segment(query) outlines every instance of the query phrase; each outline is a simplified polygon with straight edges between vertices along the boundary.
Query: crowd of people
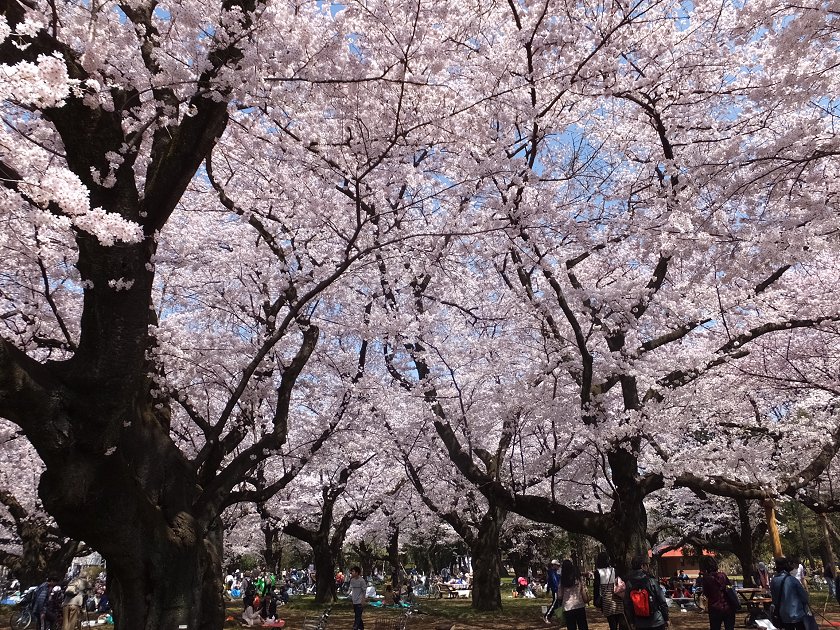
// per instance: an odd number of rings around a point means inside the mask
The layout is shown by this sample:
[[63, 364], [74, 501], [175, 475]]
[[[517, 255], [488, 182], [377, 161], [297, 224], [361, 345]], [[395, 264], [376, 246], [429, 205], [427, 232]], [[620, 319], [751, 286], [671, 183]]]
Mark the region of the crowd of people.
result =
[[[698, 578], [691, 578], [683, 571], [677, 571], [671, 578], [659, 579], [649, 572], [649, 556], [641, 555], [632, 559], [629, 571], [620, 576], [606, 551], [596, 557], [594, 572], [585, 573], [570, 559], [552, 560], [546, 572], [544, 587], [552, 599], [543, 616], [545, 624], [552, 624], [560, 611], [567, 630], [589, 630], [586, 610], [591, 601], [603, 613], [611, 630], [666, 630], [670, 624], [669, 603], [674, 600], [682, 604], [701, 591], [705, 598], [710, 630], [734, 630], [736, 614], [742, 603], [732, 581], [711, 556], [703, 556]], [[374, 575], [367, 581], [358, 566], [352, 566], [346, 575], [342, 570], [335, 574], [336, 591], [348, 596], [354, 609], [354, 630], [364, 630], [363, 609], [368, 602], [378, 606], [411, 605], [416, 594], [425, 593], [441, 585], [468, 590], [471, 586], [471, 575], [447, 570], [435, 575], [426, 576], [414, 570], [406, 573], [404, 582], [382, 584], [384, 576]], [[748, 577], [764, 595], [759, 600], [767, 603], [765, 615], [778, 630], [817, 630], [810, 611], [804, 567], [797, 560], [776, 557], [773, 568], [759, 562]], [[236, 572], [225, 577], [226, 591], [230, 597], [243, 597], [242, 626], [280, 626], [277, 609], [288, 602], [290, 594], [314, 591], [315, 577], [312, 567], [281, 572], [280, 576], [256, 570], [246, 575]], [[538, 597], [543, 587], [536, 580], [520, 577], [515, 579], [514, 597]], [[840, 595], [834, 581], [840, 578], [831, 571], [831, 595]]]
[[[111, 610], [105, 586], [105, 576], [104, 572], [91, 581], [78, 574], [61, 579], [50, 575], [44, 582], [23, 592], [19, 603], [21, 607], [28, 607], [34, 616], [36, 630], [78, 630], [83, 612], [87, 612], [107, 620]], [[16, 579], [12, 577], [9, 587], [10, 592], [14, 590]]]
[[[649, 572], [649, 558], [643, 555], [633, 557], [629, 572], [622, 578], [613, 566], [608, 554], [603, 552], [596, 557], [593, 590], [594, 604], [606, 617], [610, 630], [665, 630], [669, 625], [669, 599], [686, 599], [701, 591], [706, 603], [710, 630], [734, 630], [736, 614], [745, 602], [760, 601], [765, 610], [757, 612], [756, 618], [766, 618], [767, 622], [758, 624], [783, 630], [817, 630], [817, 625], [810, 607], [804, 567], [799, 561], [782, 557], [774, 559], [775, 575], [771, 576], [769, 568], [763, 563], [759, 563], [750, 579], [763, 596], [755, 600], [742, 599], [732, 582], [713, 557], [707, 556], [702, 559], [699, 577], [693, 581], [683, 572], [678, 571], [672, 578], [660, 580]], [[561, 610], [567, 630], [588, 630], [586, 607], [590, 600], [588, 581], [574, 562], [568, 560], [552, 560], [546, 574], [545, 584], [552, 600], [542, 616], [546, 624], [552, 624], [557, 612]], [[830, 566], [824, 573], [830, 587], [830, 594], [840, 602], [840, 578]]]

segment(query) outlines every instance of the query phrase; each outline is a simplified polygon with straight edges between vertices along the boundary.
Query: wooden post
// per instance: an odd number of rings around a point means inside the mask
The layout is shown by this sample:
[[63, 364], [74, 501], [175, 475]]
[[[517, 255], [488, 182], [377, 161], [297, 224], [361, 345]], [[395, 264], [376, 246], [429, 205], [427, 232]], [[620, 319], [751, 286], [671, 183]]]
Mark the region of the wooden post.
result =
[[776, 522], [775, 507], [775, 502], [771, 499], [766, 499], [763, 503], [765, 510], [766, 517], [771, 546], [774, 558], [782, 557], [783, 553], [781, 543], [778, 527]]

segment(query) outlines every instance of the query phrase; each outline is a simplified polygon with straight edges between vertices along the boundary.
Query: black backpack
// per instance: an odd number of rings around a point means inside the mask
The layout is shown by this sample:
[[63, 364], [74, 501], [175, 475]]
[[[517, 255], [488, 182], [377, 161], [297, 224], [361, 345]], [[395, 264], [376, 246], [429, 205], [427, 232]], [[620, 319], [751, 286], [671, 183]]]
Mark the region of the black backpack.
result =
[[244, 593], [243, 599], [243, 603], [246, 608], [249, 606], [253, 606], [256, 594], [256, 589], [253, 583], [249, 583]]

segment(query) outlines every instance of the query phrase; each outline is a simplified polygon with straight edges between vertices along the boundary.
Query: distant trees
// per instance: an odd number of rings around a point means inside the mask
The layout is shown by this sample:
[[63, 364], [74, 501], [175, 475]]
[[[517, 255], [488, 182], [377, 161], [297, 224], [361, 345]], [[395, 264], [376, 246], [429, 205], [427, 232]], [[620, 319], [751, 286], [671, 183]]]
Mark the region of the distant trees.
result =
[[[17, 425], [45, 465], [38, 492], [45, 508], [67, 536], [90, 543], [106, 557], [118, 630], [184, 625], [207, 630], [222, 627], [220, 580], [225, 511], [238, 503], [263, 504], [298, 478], [346, 425], [368, 422], [399, 437], [429, 508], [458, 528], [466, 515], [427, 491], [421, 457], [448, 458], [478, 511], [468, 530], [494, 548], [508, 512], [594, 536], [607, 547], [619, 568], [647, 544], [647, 500], [675, 487], [746, 500], [801, 495], [813, 506], [829, 500], [828, 478], [840, 441], [836, 412], [838, 297], [836, 206], [838, 197], [837, 72], [833, 17], [820, 7], [638, 0], [628, 3], [407, 3], [391, 0], [335, 5], [234, 0], [103, 4], [0, 0], [0, 82], [4, 112], [0, 133], [0, 416]], [[368, 436], [346, 464], [384, 455]]]

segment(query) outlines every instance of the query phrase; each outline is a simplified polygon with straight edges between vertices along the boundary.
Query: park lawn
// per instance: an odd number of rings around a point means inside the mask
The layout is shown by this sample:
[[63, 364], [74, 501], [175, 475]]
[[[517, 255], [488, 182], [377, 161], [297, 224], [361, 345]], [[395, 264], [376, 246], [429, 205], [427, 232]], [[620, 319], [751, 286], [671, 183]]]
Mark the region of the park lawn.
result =
[[[548, 599], [515, 599], [503, 597], [503, 610], [493, 613], [480, 613], [471, 609], [469, 600], [433, 600], [419, 599], [419, 607], [423, 614], [413, 615], [408, 622], [408, 630], [535, 630], [539, 628], [563, 628], [562, 624], [545, 625], [541, 618], [541, 606], [548, 604]], [[279, 610], [280, 617], [286, 621], [286, 630], [299, 630], [306, 617], [317, 617], [324, 607], [314, 604], [312, 596], [294, 598], [290, 604]], [[684, 613], [671, 608], [672, 630], [708, 630], [708, 617], [702, 613], [689, 611]], [[341, 600], [333, 605], [327, 630], [351, 630], [353, 617], [352, 608], [347, 600]], [[834, 600], [829, 600], [827, 591], [810, 593], [812, 607], [818, 614], [824, 611], [828, 620], [840, 624], [840, 608]], [[378, 619], [395, 619], [399, 612], [365, 607], [366, 630], [376, 630]], [[224, 623], [225, 629], [240, 628], [241, 600], [227, 603], [226, 616], [233, 618]], [[607, 630], [607, 624], [601, 613], [591, 606], [587, 610], [590, 630]], [[0, 606], [0, 630], [9, 630], [9, 617], [14, 609], [9, 606]], [[743, 628], [743, 613], [737, 615], [736, 629]], [[831, 627], [818, 615], [819, 625], [827, 630]], [[94, 626], [108, 630], [113, 625]]]
[[[549, 599], [516, 599], [503, 597], [503, 608], [500, 612], [488, 613], [473, 611], [468, 599], [445, 599], [429, 600], [419, 597], [418, 604], [422, 614], [412, 615], [408, 621], [407, 630], [535, 630], [539, 628], [564, 628], [562, 622], [547, 626], [542, 622], [541, 606], [548, 604]], [[319, 615], [324, 607], [314, 604], [312, 596], [294, 598], [290, 604], [280, 609], [279, 616], [287, 622], [285, 627], [289, 630], [299, 630], [305, 618]], [[671, 608], [672, 630], [709, 630], [708, 617], [705, 613], [693, 611], [682, 612], [678, 609]], [[351, 630], [353, 619], [352, 607], [346, 599], [337, 602], [333, 605], [327, 630]], [[840, 608], [833, 600], [829, 601], [827, 592], [811, 592], [812, 607], [819, 613], [825, 610], [826, 617], [831, 621], [840, 622]], [[366, 630], [377, 630], [377, 620], [396, 619], [399, 613], [394, 610], [381, 610], [367, 606], [364, 615]], [[609, 630], [606, 621], [601, 613], [590, 605], [586, 610], [590, 630]], [[228, 611], [235, 620], [226, 623], [225, 628], [241, 628], [238, 618], [242, 610], [240, 601], [229, 604]], [[736, 629], [744, 628], [745, 613], [738, 613], [736, 620]], [[830, 628], [824, 620], [818, 617], [821, 626], [826, 630]]]

